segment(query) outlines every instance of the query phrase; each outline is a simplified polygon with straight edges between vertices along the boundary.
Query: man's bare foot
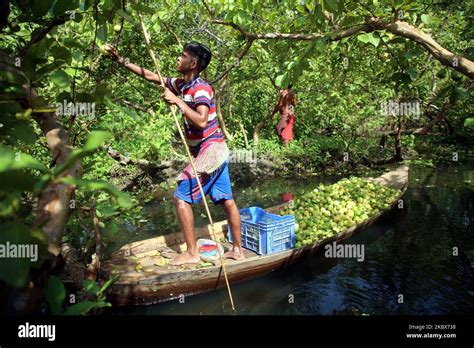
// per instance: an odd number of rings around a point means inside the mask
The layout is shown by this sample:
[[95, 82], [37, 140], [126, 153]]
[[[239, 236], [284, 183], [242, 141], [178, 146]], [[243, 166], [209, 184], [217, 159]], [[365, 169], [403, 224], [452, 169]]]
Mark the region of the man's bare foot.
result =
[[170, 263], [171, 265], [180, 266], [178, 265], [189, 264], [193, 264], [198, 263], [200, 262], [200, 258], [199, 254], [193, 255], [192, 255], [187, 251], [180, 254], [173, 259]]
[[226, 258], [228, 258], [236, 260], [244, 260], [245, 258], [244, 254], [241, 248], [233, 247], [233, 248], [225, 253], [224, 253], [223, 257]]

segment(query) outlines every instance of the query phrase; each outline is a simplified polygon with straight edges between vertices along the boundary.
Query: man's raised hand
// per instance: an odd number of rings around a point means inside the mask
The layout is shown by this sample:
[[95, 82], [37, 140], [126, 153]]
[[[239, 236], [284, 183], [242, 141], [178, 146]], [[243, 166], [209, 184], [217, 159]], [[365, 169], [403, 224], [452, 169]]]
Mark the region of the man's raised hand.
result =
[[112, 59], [116, 61], [117, 61], [121, 58], [117, 51], [117, 49], [113, 46], [109, 44], [105, 44], [102, 48], [102, 50], [101, 50], [104, 54], [108, 56]]
[[128, 58], [123, 58], [125, 57], [120, 56], [116, 48], [110, 44], [106, 44], [102, 46], [101, 45], [100, 50], [102, 53], [118, 63], [118, 64], [122, 65], [135, 74], [149, 81], [157, 84], [161, 84], [159, 76], [151, 71], [130, 62]]

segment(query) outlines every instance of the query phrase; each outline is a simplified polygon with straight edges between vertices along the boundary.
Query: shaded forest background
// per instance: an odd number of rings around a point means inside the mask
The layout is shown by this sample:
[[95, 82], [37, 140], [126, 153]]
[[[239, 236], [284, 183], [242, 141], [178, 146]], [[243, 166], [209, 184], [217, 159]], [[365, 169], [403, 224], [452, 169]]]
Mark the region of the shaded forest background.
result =
[[[108, 305], [103, 293], [108, 284], [96, 284], [101, 256], [100, 230], [138, 221], [144, 200], [139, 195], [152, 187], [173, 188], [176, 173], [185, 163], [185, 153], [177, 135], [171, 115], [158, 87], [130, 73], [100, 53], [104, 43], [111, 43], [130, 61], [153, 70], [139, 25], [137, 11], [143, 13], [164, 76], [176, 76], [175, 64], [184, 44], [189, 41], [200, 41], [211, 47], [213, 58], [203, 77], [213, 85], [221, 126], [233, 151], [251, 151], [265, 168], [262, 174], [307, 175], [329, 171], [349, 171], [359, 167], [404, 161], [433, 165], [441, 161], [472, 161], [474, 112], [472, 83], [474, 76], [474, 3], [467, 1], [411, 0], [363, 1], [310, 0], [298, 1], [143, 1], [138, 5], [126, 0], [2, 0], [0, 20], [0, 87], [2, 116], [0, 120], [0, 206], [1, 242], [35, 242], [41, 245], [41, 259], [36, 263], [2, 260], [0, 264], [2, 308], [9, 311], [30, 313], [44, 310], [45, 298], [50, 312], [77, 314]], [[275, 132], [278, 115], [271, 116], [279, 91], [289, 83], [293, 84], [298, 103], [295, 110], [295, 139], [287, 148], [283, 147]], [[56, 275], [65, 268], [73, 275], [77, 286], [85, 288], [82, 302], [68, 307], [64, 305], [65, 287]], [[419, 105], [420, 114], [384, 113], [385, 103]], [[67, 112], [69, 103], [84, 109], [78, 114]]]

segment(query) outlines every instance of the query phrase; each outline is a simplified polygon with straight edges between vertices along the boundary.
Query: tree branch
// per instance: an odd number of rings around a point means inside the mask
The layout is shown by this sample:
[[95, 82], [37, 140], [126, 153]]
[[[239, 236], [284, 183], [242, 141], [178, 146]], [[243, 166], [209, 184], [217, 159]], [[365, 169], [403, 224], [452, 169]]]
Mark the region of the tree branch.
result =
[[254, 39], [248, 39], [246, 44], [242, 50], [232, 64], [218, 77], [210, 83], [212, 85], [219, 81], [228, 75], [231, 70], [239, 65], [242, 58], [246, 55], [253, 43]]
[[163, 170], [173, 166], [175, 162], [173, 161], [164, 161], [160, 163], [154, 163], [147, 160], [141, 159], [136, 160], [126, 156], [120, 153], [109, 146], [101, 146], [100, 148], [105, 151], [110, 157], [118, 162], [122, 165], [126, 166], [127, 165], [136, 165], [144, 169]]
[[94, 226], [95, 246], [95, 252], [92, 256], [91, 263], [87, 264], [86, 275], [86, 279], [91, 280], [95, 282], [97, 279], [100, 270], [101, 246], [101, 240], [99, 222], [97, 215], [96, 208], [96, 204], [94, 201], [91, 209], [93, 225]]
[[281, 33], [249, 33], [234, 23], [215, 20], [212, 23], [229, 26], [239, 31], [245, 38], [254, 40], [263, 39], [288, 40], [306, 40], [310, 41], [321, 38], [328, 38], [332, 41], [337, 41], [350, 36], [363, 32], [372, 32], [375, 30], [385, 30], [402, 37], [412, 40], [423, 46], [430, 54], [444, 65], [456, 70], [474, 80], [474, 63], [468, 59], [454, 54], [440, 45], [428, 34], [424, 33], [417, 28], [406, 22], [398, 20], [391, 22], [387, 22], [375, 17], [365, 17], [366, 23], [331, 33], [325, 34], [303, 34]]
[[183, 46], [182, 42], [179, 37], [171, 28], [166, 22], [160, 19], [159, 19], [162, 24], [164, 25], [167, 30], [175, 39], [180, 46]]
[[329, 37], [332, 41], [336, 41], [353, 35], [357, 33], [363, 31], [368, 32], [375, 31], [373, 27], [367, 24], [363, 24], [352, 27], [328, 34], [329, 35], [314, 33], [310, 34], [292, 33], [250, 33], [246, 31], [234, 23], [217, 20], [211, 21], [217, 24], [229, 26], [239, 31], [245, 38], [250, 39], [257, 40], [262, 39], [285, 40], [303, 40], [310, 41], [321, 38]]
[[423, 46], [432, 56], [446, 66], [454, 69], [467, 76], [472, 79], [474, 79], [474, 63], [468, 59], [461, 56], [458, 56], [446, 49], [439, 44], [428, 34], [424, 33], [415, 27], [405, 22], [397, 20], [397, 21], [388, 23], [373, 17], [367, 20], [367, 21], [377, 29], [383, 29], [399, 36], [407, 38], [416, 42]]
[[51, 20], [47, 25], [47, 26], [40, 29], [33, 34], [29, 42], [26, 43], [18, 52], [18, 56], [20, 57], [24, 57], [30, 47], [36, 43], [40, 41], [55, 27], [62, 24], [63, 24], [70, 19], [69, 15], [63, 15], [65, 16], [56, 17]]

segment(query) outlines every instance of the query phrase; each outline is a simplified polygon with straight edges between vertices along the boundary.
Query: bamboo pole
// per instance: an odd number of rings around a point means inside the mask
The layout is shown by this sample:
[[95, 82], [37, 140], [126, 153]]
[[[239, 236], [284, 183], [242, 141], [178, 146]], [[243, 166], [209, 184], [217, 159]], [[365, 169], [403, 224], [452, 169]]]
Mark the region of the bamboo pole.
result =
[[[199, 177], [198, 173], [194, 165], [193, 159], [188, 146], [177, 117], [176, 114], [176, 105], [171, 105], [172, 115], [189, 159], [195, 177], [197, 181], [198, 185], [209, 221], [211, 225], [212, 235], [216, 243], [219, 256], [225, 279], [232, 310], [235, 311], [235, 308], [231, 290], [225, 266], [224, 259], [219, 247], [219, 243], [215, 231], [214, 224], [205, 196]], [[156, 73], [158, 74], [163, 90], [166, 86], [162, 75], [161, 75], [159, 66], [154, 53], [150, 45], [150, 40], [141, 12], [137, 10], [144, 36], [146, 46], [149, 54], [155, 66]]]

